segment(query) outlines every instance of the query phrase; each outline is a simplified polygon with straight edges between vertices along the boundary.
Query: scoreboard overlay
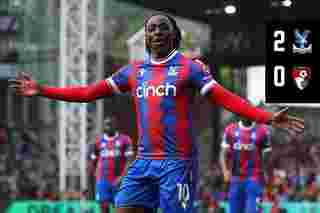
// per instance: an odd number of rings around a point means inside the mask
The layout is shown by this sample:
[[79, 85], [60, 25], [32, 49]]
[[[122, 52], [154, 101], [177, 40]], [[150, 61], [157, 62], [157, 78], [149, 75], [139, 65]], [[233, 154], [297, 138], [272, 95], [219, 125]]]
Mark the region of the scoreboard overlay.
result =
[[320, 21], [305, 21], [287, 22], [277, 22], [275, 21], [267, 23], [266, 34], [266, 69], [265, 74], [266, 84], [266, 104], [282, 105], [303, 106], [313, 105], [320, 106], [320, 76], [320, 28], [319, 30]]

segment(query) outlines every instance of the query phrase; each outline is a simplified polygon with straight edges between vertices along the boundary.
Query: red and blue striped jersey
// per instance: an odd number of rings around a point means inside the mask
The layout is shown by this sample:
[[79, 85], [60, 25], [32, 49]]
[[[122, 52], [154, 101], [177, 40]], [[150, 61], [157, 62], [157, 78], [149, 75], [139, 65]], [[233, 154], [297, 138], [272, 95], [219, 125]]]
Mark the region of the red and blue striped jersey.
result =
[[232, 177], [237, 178], [241, 180], [249, 179], [253, 180], [262, 181], [263, 179], [263, 152], [270, 151], [271, 149], [270, 135], [270, 131], [266, 125], [253, 123], [252, 127], [247, 127], [242, 125], [241, 121], [237, 123], [231, 123], [225, 128], [222, 145], [222, 148], [228, 148], [229, 157], [231, 158], [232, 173]]
[[102, 179], [106, 180], [110, 183], [114, 183], [117, 178], [122, 175], [126, 167], [128, 161], [133, 155], [133, 149], [132, 142], [129, 136], [122, 134], [118, 134], [113, 137], [109, 137], [108, 135], [104, 134], [97, 137], [96, 142], [93, 147], [93, 150], [89, 150], [91, 160], [96, 161], [96, 180], [98, 181]]
[[191, 105], [197, 89], [204, 96], [207, 92], [215, 83], [209, 71], [200, 62], [189, 59], [177, 51], [173, 51], [165, 60], [157, 61], [148, 58], [141, 62], [133, 63], [121, 69], [106, 80], [109, 86], [113, 88], [114, 92], [123, 93], [130, 92], [134, 100], [137, 117], [137, 123], [139, 135], [138, 158], [161, 159], [169, 158], [190, 159], [197, 150], [194, 141], [194, 136], [191, 119]]

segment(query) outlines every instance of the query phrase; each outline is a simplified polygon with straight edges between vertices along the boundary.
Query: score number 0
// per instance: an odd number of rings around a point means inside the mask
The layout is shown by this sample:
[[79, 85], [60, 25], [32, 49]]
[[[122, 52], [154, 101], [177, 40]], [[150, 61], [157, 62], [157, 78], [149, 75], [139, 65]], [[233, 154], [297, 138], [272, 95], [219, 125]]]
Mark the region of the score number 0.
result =
[[[285, 84], [285, 67], [280, 65], [275, 65], [273, 71], [274, 76], [273, 80], [274, 86], [279, 87], [283, 87]], [[273, 44], [273, 48], [275, 52], [283, 52], [285, 51], [285, 47], [281, 46], [285, 41], [285, 32], [281, 30], [276, 30], [273, 35], [275, 39]]]
[[275, 67], [274, 65], [273, 73], [274, 71], [273, 75], [274, 79], [273, 77], [273, 82], [274, 86], [279, 87], [283, 87], [285, 84], [285, 67], [281, 65], [276, 65]]

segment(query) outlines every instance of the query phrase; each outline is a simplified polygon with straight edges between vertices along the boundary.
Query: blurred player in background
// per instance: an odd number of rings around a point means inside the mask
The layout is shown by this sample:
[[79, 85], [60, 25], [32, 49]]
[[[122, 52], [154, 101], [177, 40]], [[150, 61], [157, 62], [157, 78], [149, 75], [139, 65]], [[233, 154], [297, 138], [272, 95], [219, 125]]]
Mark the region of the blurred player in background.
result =
[[91, 174], [95, 175], [96, 179], [96, 186], [95, 190], [96, 200], [101, 204], [102, 213], [106, 213], [109, 212], [109, 203], [114, 204], [114, 200], [121, 177], [125, 174], [126, 168], [133, 159], [134, 155], [133, 150], [133, 146], [130, 137], [124, 134], [120, 134], [117, 128], [117, 121], [114, 116], [110, 116], [105, 118], [103, 122], [103, 127], [104, 133], [96, 137], [96, 143], [91, 145], [89, 149], [89, 155], [91, 160], [89, 166], [90, 166]]
[[122, 179], [119, 191], [116, 196], [115, 203], [118, 213], [146, 212], [151, 208], [160, 206], [164, 213], [190, 213], [194, 211], [193, 204], [195, 197], [195, 185], [197, 181], [197, 167], [198, 153], [192, 121], [190, 105], [192, 104], [194, 91], [198, 91], [213, 104], [220, 105], [231, 111], [236, 113], [243, 117], [258, 123], [267, 123], [279, 128], [283, 128], [295, 132], [302, 132], [304, 128], [304, 121], [288, 115], [286, 110], [274, 113], [268, 112], [253, 106], [238, 96], [225, 89], [212, 78], [209, 70], [204, 67], [202, 63], [197, 60], [188, 59], [179, 52], [181, 37], [181, 31], [176, 22], [172, 17], [166, 14], [155, 14], [145, 20], [145, 40], [148, 57], [143, 61], [131, 63], [118, 71], [108, 78], [87, 86], [74, 86], [61, 88], [41, 85], [24, 74], [19, 75], [16, 79], [11, 81], [11, 87], [15, 89], [17, 94], [25, 96], [39, 96], [71, 102], [88, 102], [122, 93], [130, 92], [133, 98], [137, 115], [137, 124], [139, 132], [139, 143], [137, 158], [129, 168], [127, 173]]
[[[270, 129], [265, 125], [256, 123], [244, 118], [240, 118], [239, 122], [232, 122], [225, 128], [221, 147], [222, 149], [220, 153], [220, 162], [223, 172], [225, 181], [229, 183], [229, 201], [230, 213], [255, 213], [260, 212], [263, 193], [263, 187], [265, 179], [265, 172], [270, 165], [269, 158], [269, 154], [271, 150]], [[251, 102], [254, 105], [259, 103], [257, 102]], [[271, 175], [269, 169], [269, 175]]]

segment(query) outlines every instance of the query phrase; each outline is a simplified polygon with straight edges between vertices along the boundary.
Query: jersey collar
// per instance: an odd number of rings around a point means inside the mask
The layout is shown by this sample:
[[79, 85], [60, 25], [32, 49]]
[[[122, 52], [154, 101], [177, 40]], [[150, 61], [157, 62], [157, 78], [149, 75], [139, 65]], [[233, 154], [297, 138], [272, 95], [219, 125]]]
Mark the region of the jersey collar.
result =
[[105, 132], [103, 136], [105, 140], [113, 140], [119, 136], [119, 134], [117, 131], [114, 136], [110, 137], [112, 136], [108, 136]]
[[239, 121], [238, 124], [241, 129], [245, 129], [249, 130], [255, 127], [256, 125], [256, 123], [255, 122], [251, 122], [253, 123], [249, 126], [245, 126], [242, 121]]
[[154, 59], [150, 56], [150, 60], [151, 64], [153, 64], [158, 65], [163, 64], [167, 62], [173, 58], [178, 52], [178, 51], [174, 49], [174, 50], [171, 51], [168, 56], [162, 59], [158, 60]]

